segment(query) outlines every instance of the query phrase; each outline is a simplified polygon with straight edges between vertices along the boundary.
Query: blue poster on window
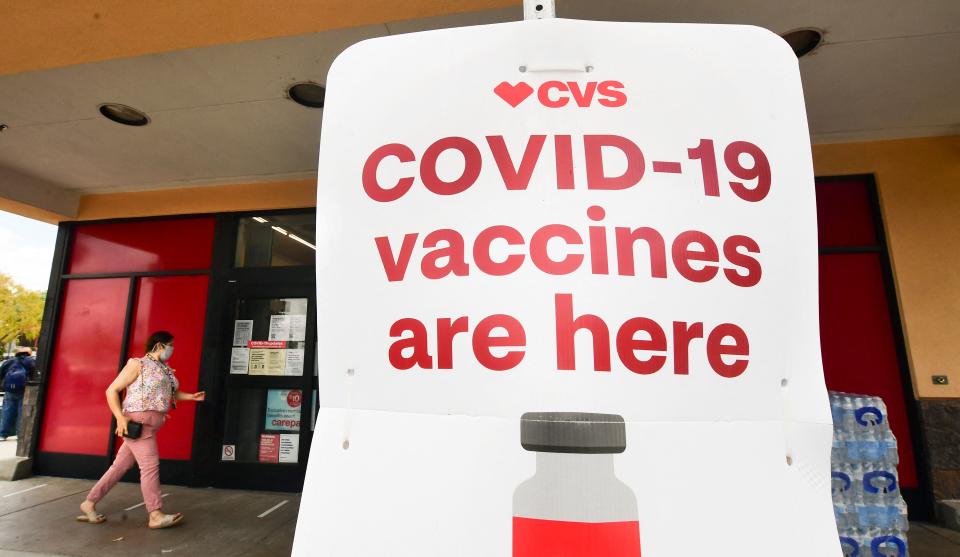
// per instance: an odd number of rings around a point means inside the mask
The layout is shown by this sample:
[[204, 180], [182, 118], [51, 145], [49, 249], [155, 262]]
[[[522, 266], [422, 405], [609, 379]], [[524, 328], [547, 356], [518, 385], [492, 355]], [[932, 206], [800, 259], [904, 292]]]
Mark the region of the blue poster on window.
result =
[[268, 389], [267, 394], [267, 400], [264, 429], [268, 431], [299, 431], [300, 427], [302, 398], [302, 390], [278, 389]]

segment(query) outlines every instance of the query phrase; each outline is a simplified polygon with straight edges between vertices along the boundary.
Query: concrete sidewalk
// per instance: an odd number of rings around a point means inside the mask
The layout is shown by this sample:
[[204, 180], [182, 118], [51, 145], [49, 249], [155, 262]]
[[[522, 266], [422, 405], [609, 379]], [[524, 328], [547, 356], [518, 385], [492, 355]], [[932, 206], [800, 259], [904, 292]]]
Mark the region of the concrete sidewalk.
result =
[[960, 532], [925, 523], [911, 522], [908, 534], [908, 549], [911, 557], [955, 557], [960, 556]]
[[4, 441], [0, 441], [0, 460], [8, 458], [12, 458], [16, 456], [17, 440], [17, 436], [13, 436], [8, 438]]
[[49, 555], [60, 556], [217, 556], [222, 555], [249, 557], [290, 555], [300, 499], [300, 494], [258, 492], [164, 486], [164, 511], [185, 513], [184, 523], [166, 530], [150, 530], [146, 527], [147, 515], [143, 507], [139, 484], [121, 483], [98, 505], [98, 511], [106, 515], [108, 521], [97, 526], [76, 522], [78, 506], [92, 485], [92, 481], [40, 476], [14, 482], [0, 482], [0, 557]]
[[17, 457], [16, 455], [17, 447], [17, 437], [13, 436], [5, 440], [0, 440], [0, 481], [4, 481], [20, 479], [30, 476], [30, 459]]

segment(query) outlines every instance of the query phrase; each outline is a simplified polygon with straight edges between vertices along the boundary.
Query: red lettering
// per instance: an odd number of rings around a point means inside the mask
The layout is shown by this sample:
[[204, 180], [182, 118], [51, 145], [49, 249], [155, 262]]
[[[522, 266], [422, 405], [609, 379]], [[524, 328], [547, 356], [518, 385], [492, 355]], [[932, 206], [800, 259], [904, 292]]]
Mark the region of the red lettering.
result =
[[724, 274], [732, 284], [742, 287], [752, 287], [759, 283], [762, 275], [762, 269], [758, 261], [749, 255], [740, 252], [740, 247], [750, 254], [759, 254], [760, 250], [759, 245], [752, 238], [741, 235], [736, 235], [728, 238], [723, 245], [724, 256], [730, 263], [746, 271], [746, 275], [742, 275], [736, 269], [724, 269]]
[[[494, 356], [490, 349], [496, 347], [502, 347], [521, 348], [525, 346], [526, 339], [525, 332], [519, 321], [508, 315], [498, 314], [486, 317], [478, 323], [473, 335], [472, 345], [477, 361], [486, 368], [496, 371], [505, 371], [515, 367], [524, 359], [525, 352], [521, 350], [508, 351], [504, 356], [498, 357]], [[506, 336], [498, 337], [492, 336], [493, 329], [501, 328], [506, 330]]]
[[571, 81], [566, 84], [576, 104], [580, 107], [589, 107], [596, 92], [597, 88], [597, 82], [588, 82], [586, 85], [586, 91], [582, 91], [578, 82]]
[[453, 321], [449, 318], [442, 318], [437, 320], [438, 346], [438, 369], [452, 369], [453, 365], [452, 349], [454, 336], [459, 333], [464, 333], [468, 331], [468, 317], [460, 317]]
[[402, 177], [393, 187], [382, 187], [377, 180], [377, 171], [382, 160], [391, 156], [396, 157], [403, 163], [415, 161], [415, 155], [409, 147], [401, 144], [394, 143], [382, 146], [376, 149], [366, 160], [362, 170], [362, 183], [365, 193], [372, 199], [379, 202], [389, 202], [397, 200], [409, 190], [415, 180], [411, 177]]
[[604, 81], [599, 84], [598, 91], [601, 96], [598, 101], [602, 106], [611, 107], [620, 107], [625, 105], [627, 100], [626, 94], [621, 90], [625, 87], [620, 81]]
[[503, 136], [487, 136], [486, 138], [507, 190], [527, 190], [534, 168], [539, 157], [546, 139], [546, 135], [534, 135], [529, 138], [523, 154], [519, 168], [515, 167], [506, 146]]
[[575, 335], [578, 330], [585, 329], [591, 333], [593, 342], [594, 370], [610, 372], [610, 346], [609, 331], [603, 320], [595, 315], [586, 314], [573, 319], [572, 294], [555, 294], [555, 312], [557, 355], [557, 369], [562, 370], [572, 370], [576, 369], [575, 346]]
[[[744, 180], [757, 180], [756, 185], [752, 188], [748, 187], [745, 183], [737, 181], [729, 181], [730, 187], [735, 194], [742, 199], [749, 202], [758, 202], [765, 198], [769, 192], [771, 184], [771, 169], [766, 156], [760, 148], [752, 143], [744, 141], [735, 141], [726, 147], [724, 151], [724, 161], [729, 171], [735, 176]], [[746, 167], [740, 164], [740, 155], [747, 155], [752, 161], [752, 166]]]
[[403, 280], [418, 236], [417, 232], [404, 236], [399, 255], [395, 259], [389, 239], [386, 237], [376, 237], [375, 241], [385, 273], [389, 281], [393, 282]]
[[[457, 231], [450, 229], [439, 229], [428, 234], [425, 238], [423, 244], [424, 248], [434, 248], [441, 242], [445, 242], [448, 246], [435, 249], [424, 256], [421, 262], [421, 270], [424, 277], [435, 280], [443, 278], [452, 273], [457, 276], [467, 276], [470, 268], [464, 260], [464, 239]], [[441, 267], [438, 261], [447, 258], [446, 264]]]
[[[618, 355], [626, 368], [635, 373], [645, 375], [655, 373], [662, 368], [666, 360], [666, 356], [654, 354], [646, 359], [641, 359], [636, 356], [636, 351], [662, 352], [666, 350], [666, 338], [663, 330], [656, 322], [647, 318], [637, 317], [628, 320], [623, 324], [618, 332], [616, 341]], [[647, 333], [648, 339], [640, 339], [634, 338], [636, 334], [641, 331]]]
[[[439, 195], [454, 195], [464, 191], [474, 184], [480, 174], [482, 163], [479, 148], [468, 139], [460, 137], [447, 137], [438, 140], [429, 146], [423, 155], [420, 165], [420, 177], [425, 187], [432, 192]], [[464, 159], [464, 168], [461, 176], [451, 182], [447, 182], [440, 179], [437, 173], [437, 160], [442, 153], [450, 149], [459, 151]]]
[[618, 267], [618, 273], [623, 276], [635, 276], [634, 246], [637, 240], [644, 240], [649, 248], [651, 276], [655, 278], [667, 278], [667, 273], [665, 247], [665, 241], [661, 234], [653, 228], [643, 227], [631, 230], [627, 228], [617, 227], [615, 232]]
[[[690, 345], [693, 340], [704, 338], [704, 324], [700, 322], [689, 323], [677, 321], [672, 322], [673, 338], [671, 347], [663, 327], [654, 320], [644, 317], [634, 317], [625, 321], [616, 332], [616, 352], [622, 364], [633, 373], [647, 375], [657, 373], [665, 366], [668, 351], [672, 351], [674, 375], [690, 375]], [[585, 329], [591, 332], [595, 371], [610, 371], [610, 343], [609, 328], [602, 318], [588, 313], [574, 318], [571, 294], [555, 294], [556, 353], [558, 370], [567, 371], [576, 369], [575, 336], [579, 330]], [[723, 323], [714, 328], [707, 338], [704, 350], [713, 371], [724, 378], [734, 378], [744, 373], [749, 363], [749, 342], [745, 332], [735, 324]], [[731, 362], [725, 361], [723, 357], [739, 357]], [[647, 358], [642, 358], [637, 352], [647, 352]]]
[[533, 262], [541, 271], [554, 275], [563, 275], [573, 273], [582, 263], [584, 258], [583, 254], [568, 254], [562, 259], [558, 261], [552, 260], [549, 256], [547, 248], [550, 238], [560, 238], [569, 245], [582, 245], [583, 241], [579, 234], [572, 228], [565, 225], [553, 224], [544, 226], [535, 232], [530, 243], [530, 255]]
[[[591, 261], [591, 270], [593, 274], [605, 275], [609, 273], [608, 257], [607, 252], [606, 229], [601, 226], [591, 226], [589, 229], [589, 234]], [[595, 221], [601, 221], [605, 216], [605, 212], [602, 207], [596, 206], [590, 206], [587, 211], [588, 218]]]
[[564, 92], [567, 90], [565, 84], [559, 81], [546, 81], [538, 89], [538, 101], [544, 106], [550, 108], [559, 108], [565, 106], [570, 99], [562, 95], [555, 99], [550, 98], [550, 91], [555, 90], [560, 92]]
[[678, 375], [689, 375], [689, 343], [695, 339], [703, 338], [704, 332], [703, 323], [699, 322], [688, 324], [684, 322], [673, 322], [674, 366], [674, 373]]
[[574, 189], [574, 184], [572, 145], [571, 136], [567, 135], [559, 135], [554, 137], [557, 189], [564, 190]]
[[[389, 347], [389, 361], [396, 370], [408, 370], [415, 366], [425, 369], [431, 369], [433, 362], [428, 350], [428, 334], [425, 327], [419, 320], [411, 318], [405, 318], [397, 321], [390, 327], [390, 337], [399, 339]], [[410, 332], [411, 336], [405, 339], [402, 335], [406, 332]], [[408, 356], [403, 353], [408, 349], [412, 351]]]
[[[673, 241], [672, 252], [674, 266], [683, 277], [693, 282], [706, 282], [714, 278], [720, 269], [717, 265], [704, 265], [699, 268], [695, 268], [689, 263], [694, 262], [719, 263], [717, 246], [709, 236], [703, 232], [691, 230], [682, 233]], [[690, 248], [694, 244], [699, 244], [702, 249]]]
[[[643, 155], [638, 146], [628, 139], [617, 135], [584, 135], [585, 163], [587, 175], [587, 189], [606, 190], [620, 190], [628, 188], [638, 183], [644, 174], [645, 164]], [[611, 177], [606, 176], [603, 161], [603, 147], [615, 148], [619, 150], [626, 156], [627, 168], [621, 176]]]
[[[714, 371], [719, 375], [726, 378], [733, 378], [742, 374], [748, 366], [749, 346], [749, 341], [744, 331], [734, 324], [724, 323], [716, 327], [709, 335], [707, 341], [707, 353], [709, 362]], [[723, 356], [740, 356], [744, 358], [735, 360], [729, 365], [723, 360]], [[728, 345], [723, 342], [727, 338], [733, 339], [733, 345]]]
[[508, 245], [524, 245], [524, 240], [520, 232], [509, 226], [499, 225], [487, 228], [480, 232], [475, 241], [473, 251], [474, 261], [478, 269], [487, 274], [495, 276], [502, 276], [510, 274], [518, 270], [524, 261], [524, 255], [520, 254], [509, 255], [501, 262], [494, 261], [490, 254], [490, 246], [495, 239], [504, 239]]

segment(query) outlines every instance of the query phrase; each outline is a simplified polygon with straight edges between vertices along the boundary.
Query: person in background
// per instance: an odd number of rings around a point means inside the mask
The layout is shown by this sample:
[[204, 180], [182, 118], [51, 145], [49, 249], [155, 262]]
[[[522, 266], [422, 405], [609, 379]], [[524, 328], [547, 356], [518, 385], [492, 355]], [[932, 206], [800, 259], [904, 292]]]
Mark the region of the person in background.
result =
[[0, 441], [4, 441], [9, 437], [16, 435], [19, 430], [20, 417], [22, 406], [23, 395], [29, 374], [35, 369], [35, 362], [30, 347], [19, 347], [16, 352], [15, 357], [7, 360], [0, 364], [0, 380], [4, 393], [4, 399], [0, 421]]
[[[83, 514], [77, 517], [77, 521], [96, 524], [106, 521], [106, 516], [96, 512], [95, 506], [136, 462], [140, 468], [141, 488], [149, 518], [148, 527], [152, 529], [167, 528], [180, 522], [184, 516], [180, 513], [168, 514], [161, 511], [162, 503], [159, 476], [159, 461], [156, 434], [166, 420], [168, 411], [179, 401], [205, 401], [205, 392], [187, 393], [179, 390], [179, 382], [172, 368], [166, 365], [174, 351], [174, 336], [167, 331], [157, 331], [148, 338], [143, 357], [130, 359], [106, 391], [107, 403], [116, 420], [116, 435], [125, 437], [112, 465], [90, 491], [80, 508]], [[140, 434], [135, 438], [127, 437], [132, 421], [140, 425]], [[126, 394], [121, 405], [120, 394], [125, 390]]]

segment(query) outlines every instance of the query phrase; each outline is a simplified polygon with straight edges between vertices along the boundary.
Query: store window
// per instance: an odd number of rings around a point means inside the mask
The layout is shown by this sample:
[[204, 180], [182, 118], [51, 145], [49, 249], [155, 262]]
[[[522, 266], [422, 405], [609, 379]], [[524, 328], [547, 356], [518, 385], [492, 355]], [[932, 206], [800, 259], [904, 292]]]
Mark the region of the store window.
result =
[[235, 262], [237, 267], [281, 267], [314, 265], [316, 250], [316, 219], [315, 212], [294, 214], [245, 217], [240, 219]]

